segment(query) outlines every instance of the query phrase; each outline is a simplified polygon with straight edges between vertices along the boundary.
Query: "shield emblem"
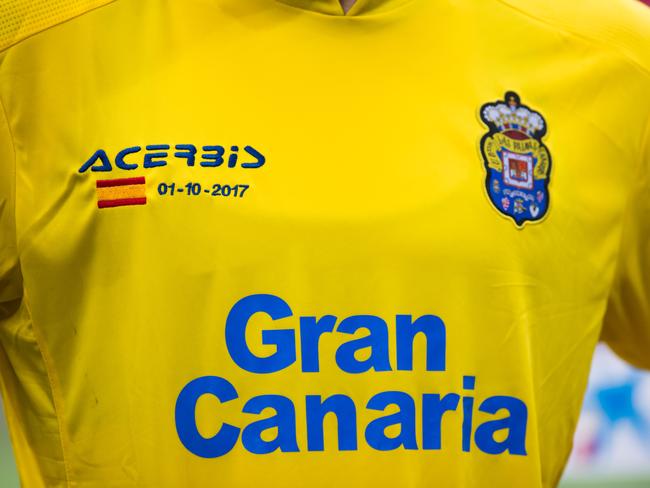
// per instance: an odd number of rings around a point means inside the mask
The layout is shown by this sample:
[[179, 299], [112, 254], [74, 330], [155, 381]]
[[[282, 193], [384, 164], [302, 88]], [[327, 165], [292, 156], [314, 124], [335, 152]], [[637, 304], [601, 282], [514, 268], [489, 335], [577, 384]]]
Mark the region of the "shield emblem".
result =
[[520, 97], [514, 92], [507, 92], [502, 100], [484, 104], [480, 111], [480, 118], [489, 130], [481, 139], [481, 152], [486, 173], [485, 185], [490, 202], [499, 213], [511, 219], [518, 228], [523, 228], [526, 222], [539, 222], [546, 216], [549, 206], [549, 192], [548, 185], [550, 180], [551, 162], [550, 152], [542, 140], [546, 133], [546, 121], [541, 114], [520, 103]]

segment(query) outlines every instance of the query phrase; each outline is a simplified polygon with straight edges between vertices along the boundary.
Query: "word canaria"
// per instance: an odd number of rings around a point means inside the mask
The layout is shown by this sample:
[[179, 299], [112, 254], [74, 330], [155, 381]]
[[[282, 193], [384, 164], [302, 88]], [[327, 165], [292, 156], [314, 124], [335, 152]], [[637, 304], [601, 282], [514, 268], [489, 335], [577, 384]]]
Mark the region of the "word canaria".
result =
[[[231, 146], [226, 160], [226, 150], [223, 146], [215, 145], [202, 146], [200, 155], [196, 146], [189, 144], [179, 144], [174, 146], [173, 158], [184, 160], [189, 167], [193, 167], [197, 161], [200, 167], [221, 167], [225, 161], [227, 167], [233, 168], [238, 165], [243, 168], [258, 168], [265, 164], [266, 160], [265, 156], [251, 146], [245, 146], [242, 151], [254, 159], [243, 162], [239, 162], [240, 151], [238, 146]], [[171, 146], [167, 144], [145, 145], [145, 153], [141, 146], [128, 147], [119, 151], [112, 160], [117, 168], [124, 170], [136, 170], [141, 164], [144, 169], [163, 166], [167, 166], [167, 160]], [[111, 160], [105, 150], [99, 148], [79, 169], [79, 173], [84, 173], [89, 169], [95, 172], [113, 171]], [[142, 151], [143, 155], [135, 156]]]
[[[416, 399], [403, 391], [389, 391], [377, 393], [369, 399], [359, 417], [365, 418], [373, 411], [390, 413], [370, 420], [365, 427], [364, 440], [370, 448], [382, 451], [408, 449], [441, 450], [443, 445], [441, 432], [453, 431], [455, 426], [460, 432], [462, 451], [471, 452], [473, 443], [480, 451], [490, 454], [526, 455], [526, 433], [528, 413], [526, 404], [516, 397], [501, 395], [491, 396], [483, 400], [478, 407], [483, 422], [474, 427], [476, 376], [463, 376], [464, 394], [427, 392], [418, 397], [421, 413], [417, 414]], [[319, 372], [321, 362], [319, 344], [322, 335], [332, 333], [352, 334], [364, 328], [368, 335], [345, 342], [337, 349], [333, 359], [343, 373], [362, 374], [369, 371], [386, 372], [393, 370], [389, 356], [389, 336], [387, 324], [382, 318], [371, 315], [353, 315], [340, 321], [333, 315], [298, 317], [299, 339], [294, 328], [265, 328], [261, 334], [262, 344], [275, 346], [275, 352], [268, 356], [255, 355], [248, 342], [252, 335], [248, 328], [253, 314], [262, 313], [277, 321], [293, 317], [293, 312], [286, 302], [274, 295], [256, 294], [241, 299], [230, 309], [225, 326], [226, 346], [232, 360], [245, 371], [258, 374], [274, 373], [291, 367], [298, 362], [297, 345], [301, 346], [300, 371], [306, 374]], [[202, 376], [191, 381], [182, 389], [176, 401], [175, 414], [176, 429], [181, 443], [193, 454], [207, 459], [223, 456], [232, 450], [240, 438], [244, 449], [256, 454], [299, 452], [296, 404], [287, 396], [276, 394], [254, 396], [245, 402], [241, 411], [247, 414], [258, 415], [271, 408], [275, 415], [250, 422], [243, 427], [224, 422], [213, 437], [204, 437], [198, 427], [195, 414], [197, 404], [204, 395], [211, 395], [223, 404], [239, 399], [238, 389], [226, 379], [218, 376]], [[334, 394], [324, 398], [317, 394], [308, 394], [300, 402], [305, 408], [306, 451], [325, 451], [325, 418], [331, 413], [337, 420], [336, 444], [339, 451], [358, 451], [358, 408], [353, 399], [345, 394]], [[418, 334], [426, 339], [426, 371], [442, 372], [446, 367], [446, 330], [442, 319], [432, 315], [424, 315], [413, 320], [410, 315], [397, 315], [395, 320], [396, 370], [412, 372], [414, 340]], [[367, 359], [359, 360], [356, 353], [368, 349]], [[400, 431], [398, 435], [388, 435], [387, 429]], [[418, 420], [421, 426], [419, 440], [416, 427]], [[499, 416], [485, 419], [485, 414]], [[461, 415], [450, 414], [459, 410]]]

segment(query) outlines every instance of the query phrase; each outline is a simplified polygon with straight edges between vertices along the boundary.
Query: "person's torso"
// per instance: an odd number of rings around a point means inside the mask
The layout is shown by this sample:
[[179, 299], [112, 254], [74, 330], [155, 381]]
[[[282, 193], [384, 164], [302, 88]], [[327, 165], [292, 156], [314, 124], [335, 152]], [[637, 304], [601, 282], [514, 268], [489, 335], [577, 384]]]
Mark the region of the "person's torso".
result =
[[1, 90], [16, 150], [16, 230], [26, 301], [2, 329], [3, 369], [18, 460], [26, 486], [308, 486], [554, 486], [567, 457], [616, 262], [622, 213], [637, 168], [649, 104], [647, 69], [620, 47], [556, 22], [555, 4], [546, 18], [537, 2], [483, 0], [362, 2], [348, 16], [332, 15], [332, 2], [317, 2], [311, 12], [300, 2], [201, 0], [168, 2], [121, 0], [97, 8], [22, 41], [3, 55]]

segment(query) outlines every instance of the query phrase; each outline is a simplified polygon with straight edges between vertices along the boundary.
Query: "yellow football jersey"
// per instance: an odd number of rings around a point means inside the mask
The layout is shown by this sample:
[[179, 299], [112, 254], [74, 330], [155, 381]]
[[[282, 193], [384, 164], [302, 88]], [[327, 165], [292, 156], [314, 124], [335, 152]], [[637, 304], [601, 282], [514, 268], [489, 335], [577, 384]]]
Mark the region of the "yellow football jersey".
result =
[[595, 344], [602, 337], [633, 364], [650, 368], [650, 10], [633, 0], [359, 0], [346, 16], [337, 0], [2, 0], [0, 18], [0, 382], [21, 480], [25, 487], [554, 487], [569, 454]]

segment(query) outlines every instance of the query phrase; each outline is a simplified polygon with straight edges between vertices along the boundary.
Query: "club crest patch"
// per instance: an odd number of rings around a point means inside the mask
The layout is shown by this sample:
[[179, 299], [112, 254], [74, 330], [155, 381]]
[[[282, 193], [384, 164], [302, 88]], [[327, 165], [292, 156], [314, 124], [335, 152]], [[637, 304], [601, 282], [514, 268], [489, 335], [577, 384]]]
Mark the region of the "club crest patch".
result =
[[480, 118], [490, 131], [482, 137], [480, 147], [486, 174], [486, 184], [487, 194], [494, 207], [502, 214], [512, 219], [518, 228], [522, 228], [526, 222], [534, 222], [542, 220], [546, 216], [549, 206], [549, 185], [551, 166], [551, 157], [548, 149], [542, 141], [547, 129], [546, 122], [541, 114], [522, 104], [518, 95], [514, 92], [508, 91], [502, 100], [484, 104], [480, 110]]

